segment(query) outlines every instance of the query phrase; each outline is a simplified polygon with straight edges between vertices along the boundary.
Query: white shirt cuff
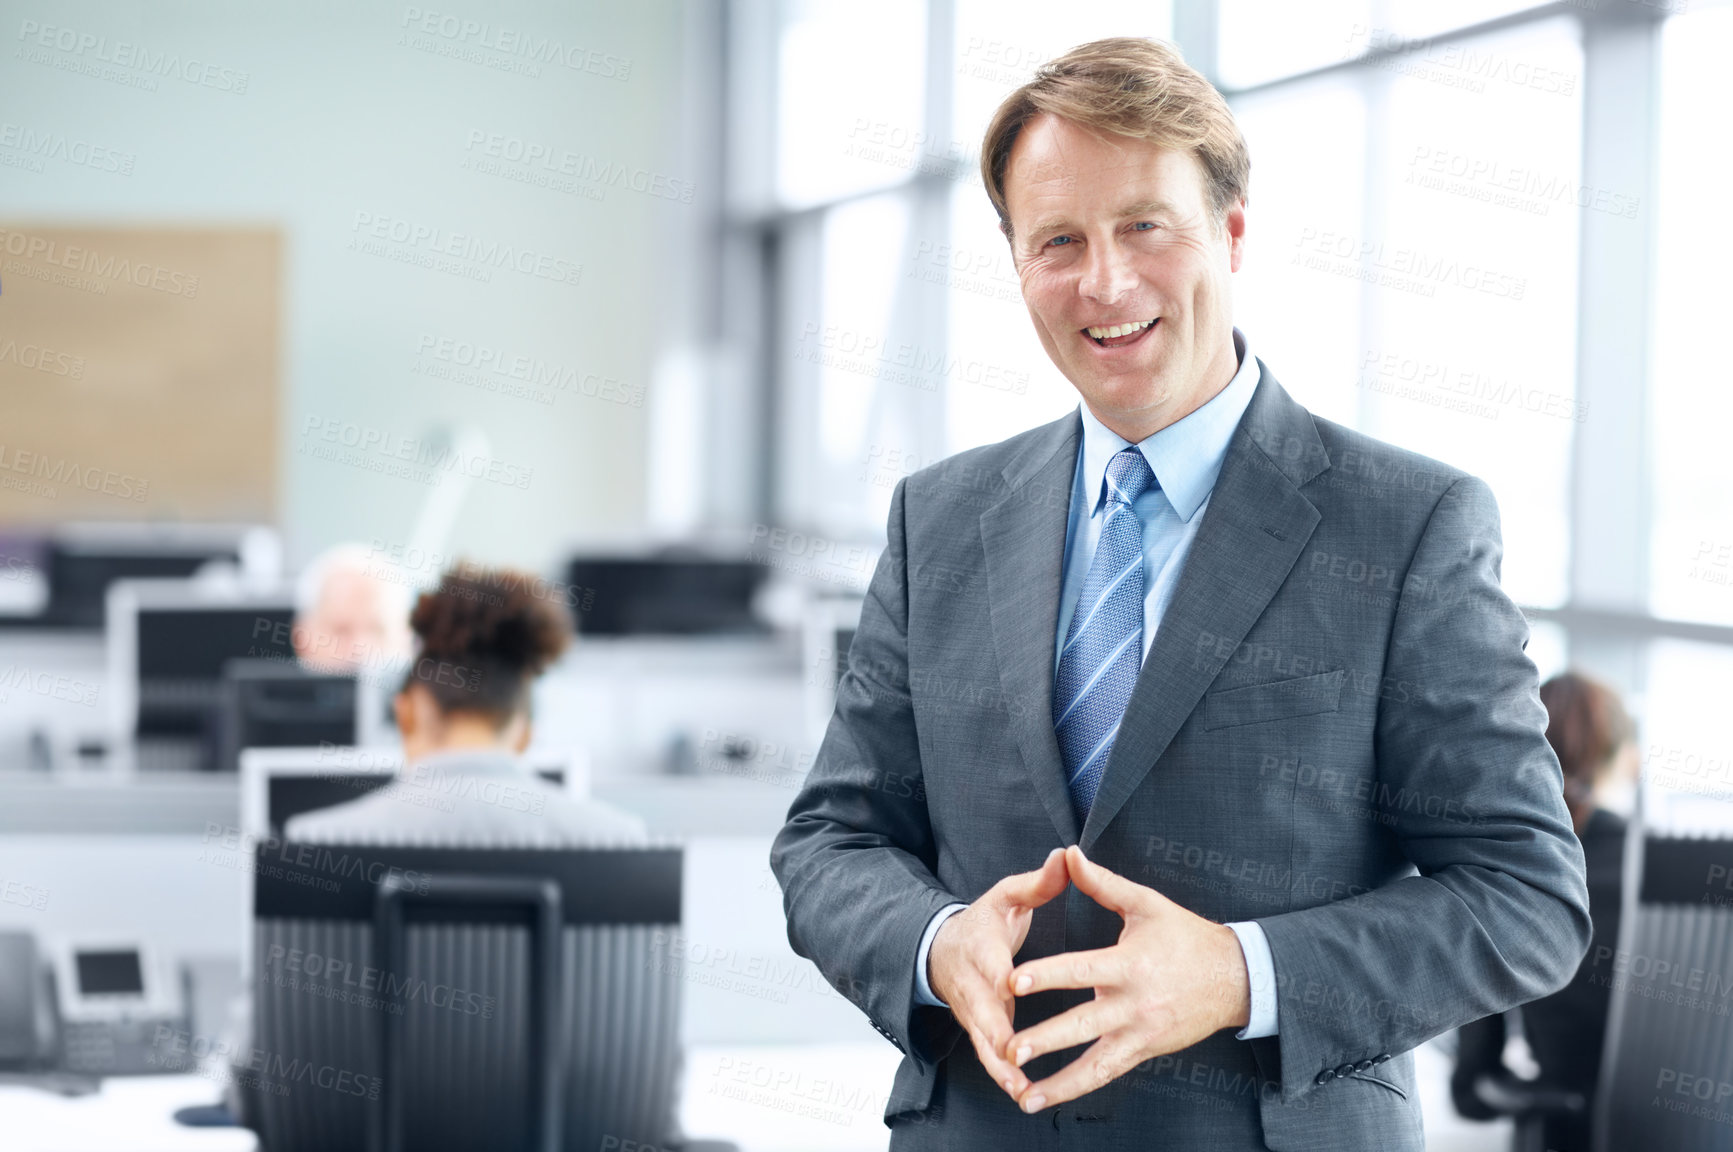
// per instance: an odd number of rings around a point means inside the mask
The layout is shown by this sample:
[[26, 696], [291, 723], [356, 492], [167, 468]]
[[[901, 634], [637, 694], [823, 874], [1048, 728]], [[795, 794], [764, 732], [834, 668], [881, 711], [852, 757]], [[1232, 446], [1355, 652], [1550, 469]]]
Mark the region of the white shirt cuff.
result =
[[948, 1007], [935, 996], [928, 982], [927, 969], [928, 955], [933, 940], [940, 926], [952, 915], [967, 908], [966, 904], [956, 903], [947, 906], [936, 913], [930, 921], [921, 939], [917, 955], [915, 993], [916, 1003], [927, 1006]]
[[1272, 954], [1264, 932], [1258, 923], [1251, 921], [1227, 924], [1239, 941], [1247, 969], [1251, 1001], [1248, 1025], [1236, 1033], [1238, 1039], [1252, 1039], [1272, 1036], [1278, 1034], [1278, 1021], [1275, 970]]

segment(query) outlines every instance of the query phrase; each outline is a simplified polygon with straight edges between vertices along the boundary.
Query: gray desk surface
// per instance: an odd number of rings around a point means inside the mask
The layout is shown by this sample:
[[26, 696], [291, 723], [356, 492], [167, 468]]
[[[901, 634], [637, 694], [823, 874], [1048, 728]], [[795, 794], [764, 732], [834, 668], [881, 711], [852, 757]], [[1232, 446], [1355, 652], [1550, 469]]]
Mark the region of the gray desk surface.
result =
[[87, 1096], [65, 1097], [29, 1087], [0, 1084], [0, 1125], [8, 1152], [172, 1152], [257, 1152], [258, 1144], [252, 1131], [236, 1128], [188, 1128], [174, 1122], [173, 1113], [184, 1106], [215, 1103], [222, 1089], [216, 1081], [197, 1075], [114, 1077], [103, 1081], [98, 1092]]

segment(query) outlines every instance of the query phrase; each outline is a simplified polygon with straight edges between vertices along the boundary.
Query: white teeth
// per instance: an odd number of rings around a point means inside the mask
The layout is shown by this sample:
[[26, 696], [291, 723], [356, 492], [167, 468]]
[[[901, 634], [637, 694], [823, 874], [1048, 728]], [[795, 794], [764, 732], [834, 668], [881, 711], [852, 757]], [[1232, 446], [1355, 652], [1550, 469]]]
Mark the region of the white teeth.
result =
[[1129, 334], [1143, 329], [1154, 323], [1153, 319], [1148, 321], [1104, 327], [1090, 327], [1085, 330], [1089, 336], [1096, 339], [1109, 339]]

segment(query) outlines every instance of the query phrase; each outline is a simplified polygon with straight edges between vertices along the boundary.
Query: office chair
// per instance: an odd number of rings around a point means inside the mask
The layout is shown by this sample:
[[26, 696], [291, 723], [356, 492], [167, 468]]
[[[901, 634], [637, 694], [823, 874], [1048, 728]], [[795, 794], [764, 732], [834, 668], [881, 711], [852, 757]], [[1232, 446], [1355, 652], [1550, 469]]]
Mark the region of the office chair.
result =
[[1459, 1099], [1457, 1109], [1472, 1119], [1510, 1118], [1514, 1121], [1511, 1152], [1550, 1152], [1545, 1130], [1547, 1121], [1552, 1116], [1581, 1116], [1587, 1107], [1587, 1099], [1582, 1093], [1520, 1079], [1505, 1072], [1480, 1074], [1473, 1079], [1472, 1093], [1476, 1107], [1470, 1112]]
[[246, 1104], [246, 1120], [270, 1152], [429, 1152], [481, 1148], [533, 1152], [639, 1144], [670, 1148], [678, 1064], [679, 970], [656, 960], [656, 944], [680, 923], [681, 849], [671, 847], [546, 848], [267, 844], [259, 846], [255, 874], [253, 1039], [232, 1070]]
[[[1665, 1149], [1669, 1152], [1722, 1152], [1733, 1147], [1733, 889], [1725, 886], [1733, 870], [1733, 839], [1673, 837], [1646, 832], [1640, 813], [1627, 824], [1618, 944], [1614, 957], [1595, 957], [1597, 977], [1610, 981], [1611, 999], [1590, 1128], [1595, 1152]], [[1500, 1075], [1482, 1075], [1473, 1082], [1474, 1097], [1486, 1112], [1515, 1119], [1512, 1152], [1545, 1152], [1545, 1123], [1551, 1116], [1583, 1114], [1590, 1107], [1583, 1094]]]
[[1733, 886], [1733, 839], [1644, 835], [1633, 819], [1626, 851], [1626, 884], [1605, 1049], [1593, 1115], [1595, 1152], [1623, 1152], [1627, 1149], [1666, 1149], [1670, 1152], [1705, 1152], [1733, 1148]]

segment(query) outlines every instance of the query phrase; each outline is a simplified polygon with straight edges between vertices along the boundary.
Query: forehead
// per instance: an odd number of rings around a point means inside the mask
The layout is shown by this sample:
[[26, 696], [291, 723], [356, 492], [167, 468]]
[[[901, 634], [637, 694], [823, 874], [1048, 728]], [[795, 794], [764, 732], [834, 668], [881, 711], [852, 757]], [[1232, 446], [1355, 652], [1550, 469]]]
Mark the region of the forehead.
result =
[[380, 599], [383, 591], [378, 582], [371, 574], [353, 567], [340, 567], [329, 573], [321, 590], [317, 608], [322, 609], [349, 608], [369, 608]]
[[1045, 112], [1030, 119], [1022, 128], [1007, 159], [1003, 186], [1008, 210], [1015, 219], [1037, 210], [1045, 212], [1060, 208], [1076, 211], [1112, 212], [1129, 203], [1165, 202], [1184, 212], [1203, 207], [1203, 170], [1190, 153], [1141, 139], [1102, 133]]

